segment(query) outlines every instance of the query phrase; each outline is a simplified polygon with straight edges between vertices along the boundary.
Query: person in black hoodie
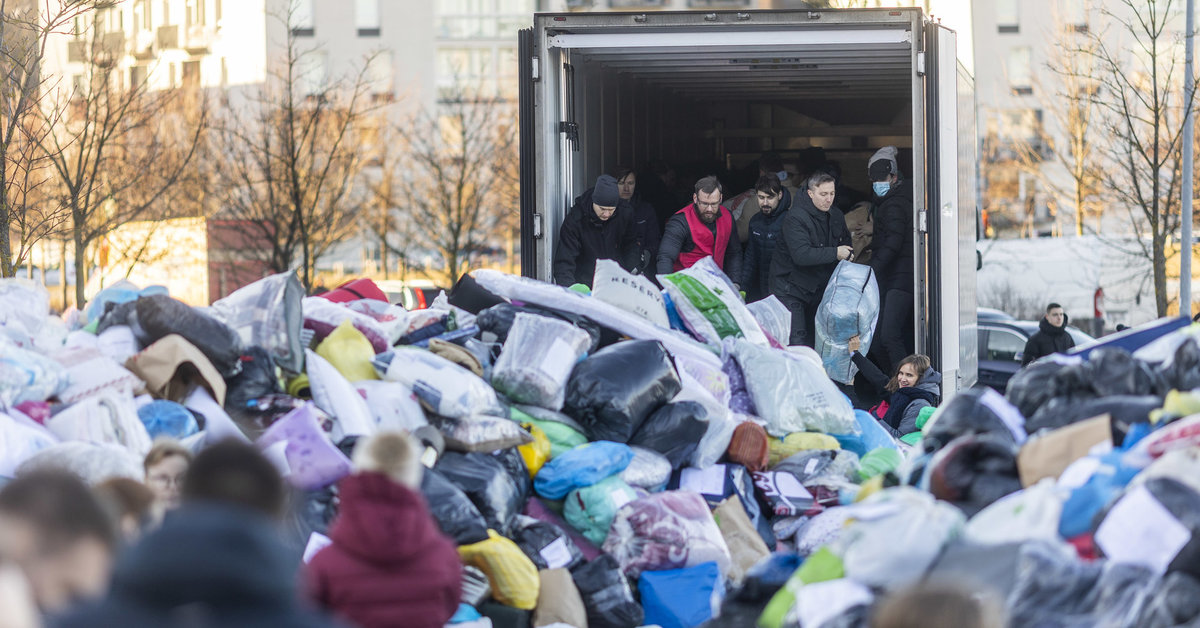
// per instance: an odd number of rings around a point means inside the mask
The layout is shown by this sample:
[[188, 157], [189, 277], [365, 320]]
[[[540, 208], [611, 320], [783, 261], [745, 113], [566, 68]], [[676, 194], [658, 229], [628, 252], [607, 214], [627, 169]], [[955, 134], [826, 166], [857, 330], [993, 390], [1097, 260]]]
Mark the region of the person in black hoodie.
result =
[[913, 243], [913, 189], [910, 181], [901, 180], [895, 160], [885, 157], [870, 162], [868, 174], [878, 201], [869, 263], [875, 272], [879, 286], [881, 306], [878, 324], [879, 352], [884, 371], [893, 370], [902, 358], [911, 352], [912, 318], [914, 272]]
[[851, 237], [842, 212], [833, 205], [836, 192], [835, 180], [829, 174], [819, 173], [809, 178], [806, 191], [800, 194], [793, 207], [782, 219], [781, 234], [771, 260], [770, 273], [770, 290], [792, 313], [792, 326], [789, 344], [812, 346], [815, 340], [815, 314], [827, 284], [838, 262], [852, 259]]
[[246, 628], [332, 628], [340, 624], [299, 604], [296, 559], [280, 540], [279, 522], [287, 499], [284, 484], [271, 463], [248, 444], [229, 440], [212, 445], [198, 455], [184, 480], [182, 507], [170, 512], [159, 529], [149, 534], [118, 560], [106, 599], [82, 606], [50, 625], [54, 628], [172, 628], [176, 627], [199, 628], [234, 626]]
[[638, 181], [637, 174], [628, 166], [617, 166], [612, 173], [617, 182], [620, 201], [629, 203], [633, 211], [633, 229], [638, 248], [639, 258], [636, 266], [639, 274], [654, 274], [657, 252], [662, 236], [654, 206], [642, 199], [637, 190]]
[[556, 284], [566, 286], [577, 284], [592, 285], [597, 259], [611, 259], [617, 261], [624, 269], [632, 271], [636, 266], [640, 254], [634, 229], [634, 211], [629, 202], [620, 199], [617, 180], [608, 174], [599, 176], [595, 186], [579, 197], [567, 213], [561, 226], [553, 263], [553, 279]]
[[742, 284], [746, 291], [746, 302], [753, 302], [767, 297], [771, 294], [769, 287], [769, 271], [771, 259], [781, 232], [784, 217], [791, 205], [792, 199], [790, 191], [784, 187], [775, 173], [761, 175], [756, 184], [755, 189], [758, 212], [749, 220], [748, 237], [742, 270]]
[[1030, 337], [1026, 344], [1022, 361], [1022, 367], [1049, 354], [1065, 352], [1075, 346], [1074, 340], [1067, 330], [1068, 318], [1060, 303], [1050, 303], [1047, 307], [1045, 315], [1039, 323], [1039, 331]]

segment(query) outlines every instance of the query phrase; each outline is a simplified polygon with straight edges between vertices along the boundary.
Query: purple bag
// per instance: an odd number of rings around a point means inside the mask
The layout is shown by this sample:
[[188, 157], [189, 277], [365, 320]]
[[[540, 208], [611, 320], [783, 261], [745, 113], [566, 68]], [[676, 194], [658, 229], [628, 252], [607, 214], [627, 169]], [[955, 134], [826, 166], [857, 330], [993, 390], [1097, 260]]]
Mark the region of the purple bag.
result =
[[616, 558], [626, 576], [634, 580], [644, 571], [657, 571], [689, 567], [712, 561], [718, 564], [722, 573], [728, 573], [731, 566], [730, 552], [705, 500], [700, 494], [691, 491], [677, 490], [653, 494], [627, 504], [618, 511], [602, 549]]
[[293, 486], [306, 491], [316, 490], [333, 484], [351, 472], [351, 462], [329, 439], [321, 429], [311, 403], [307, 403], [282, 417], [268, 428], [255, 444], [279, 467], [286, 465], [286, 478]]

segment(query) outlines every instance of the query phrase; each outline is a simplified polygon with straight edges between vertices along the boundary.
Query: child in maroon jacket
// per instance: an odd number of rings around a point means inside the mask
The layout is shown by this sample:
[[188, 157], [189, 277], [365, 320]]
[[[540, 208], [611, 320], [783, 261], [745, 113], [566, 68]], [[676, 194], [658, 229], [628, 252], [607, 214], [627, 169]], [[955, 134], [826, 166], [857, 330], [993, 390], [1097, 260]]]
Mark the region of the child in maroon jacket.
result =
[[422, 474], [417, 445], [406, 433], [381, 433], [359, 443], [353, 455], [356, 472], [340, 481], [340, 510], [329, 531], [332, 544], [315, 555], [305, 571], [305, 591], [315, 602], [362, 628], [393, 626], [442, 628], [459, 608], [462, 565], [453, 542], [440, 532], [419, 489]]

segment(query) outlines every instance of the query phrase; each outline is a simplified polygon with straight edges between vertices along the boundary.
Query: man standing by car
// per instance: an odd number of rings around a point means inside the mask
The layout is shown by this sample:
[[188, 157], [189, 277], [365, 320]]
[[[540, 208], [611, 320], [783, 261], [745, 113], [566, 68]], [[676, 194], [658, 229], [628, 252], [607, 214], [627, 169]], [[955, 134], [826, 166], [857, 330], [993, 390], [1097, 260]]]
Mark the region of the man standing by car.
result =
[[771, 260], [770, 277], [771, 292], [788, 308], [792, 315], [791, 345], [803, 344], [810, 347], [814, 345], [815, 315], [827, 284], [838, 262], [852, 259], [851, 237], [842, 212], [833, 205], [836, 192], [836, 180], [827, 173], [818, 173], [809, 178], [806, 191], [798, 195], [794, 206], [782, 219], [781, 237], [777, 243]]
[[608, 174], [599, 176], [594, 187], [583, 194], [568, 212], [561, 226], [553, 264], [553, 277], [556, 284], [566, 286], [577, 284], [592, 285], [597, 259], [613, 259], [627, 270], [633, 270], [639, 253], [633, 226], [633, 210], [628, 201], [620, 200], [617, 180]]
[[1039, 331], [1030, 337], [1025, 346], [1022, 367], [1049, 354], [1065, 352], [1075, 346], [1075, 342], [1067, 330], [1068, 317], [1060, 304], [1056, 303], [1051, 303], [1047, 306], [1045, 315], [1039, 323]]
[[714, 261], [736, 286], [740, 284], [743, 256], [730, 211], [722, 205], [722, 185], [716, 177], [710, 175], [697, 181], [694, 188], [693, 202], [677, 212], [667, 222], [657, 257], [657, 271], [660, 276], [688, 268], [707, 256], [711, 256]]

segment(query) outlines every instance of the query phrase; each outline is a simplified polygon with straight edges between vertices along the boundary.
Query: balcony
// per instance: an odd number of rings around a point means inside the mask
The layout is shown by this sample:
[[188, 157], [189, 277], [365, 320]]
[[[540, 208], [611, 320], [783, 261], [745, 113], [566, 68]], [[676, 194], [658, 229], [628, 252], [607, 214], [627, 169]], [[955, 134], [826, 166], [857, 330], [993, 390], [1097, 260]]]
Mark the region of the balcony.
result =
[[176, 49], [180, 47], [179, 25], [166, 25], [158, 27], [157, 32], [157, 45], [160, 50], [171, 49]]
[[206, 54], [210, 52], [217, 37], [217, 30], [215, 26], [203, 24], [193, 24], [186, 28], [184, 41], [182, 47], [187, 50], [190, 54]]
[[156, 37], [154, 33], [149, 31], [137, 31], [134, 41], [132, 53], [135, 58], [142, 61], [153, 59], [155, 54], [155, 49]]

